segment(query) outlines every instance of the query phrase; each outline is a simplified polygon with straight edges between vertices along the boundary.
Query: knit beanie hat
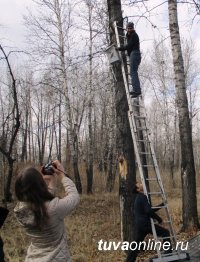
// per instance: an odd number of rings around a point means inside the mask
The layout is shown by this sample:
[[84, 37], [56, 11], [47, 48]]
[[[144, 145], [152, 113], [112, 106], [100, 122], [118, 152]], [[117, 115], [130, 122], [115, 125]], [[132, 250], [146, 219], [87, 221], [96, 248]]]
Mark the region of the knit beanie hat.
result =
[[134, 28], [134, 23], [132, 22], [128, 22], [126, 27], [129, 28]]

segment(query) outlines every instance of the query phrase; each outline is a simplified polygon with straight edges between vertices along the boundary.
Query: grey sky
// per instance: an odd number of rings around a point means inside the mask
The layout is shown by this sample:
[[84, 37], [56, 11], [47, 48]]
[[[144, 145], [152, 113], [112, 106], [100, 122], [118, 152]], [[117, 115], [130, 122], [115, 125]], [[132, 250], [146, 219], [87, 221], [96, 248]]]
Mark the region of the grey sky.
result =
[[[24, 48], [25, 34], [25, 29], [23, 26], [23, 16], [26, 12], [26, 8], [33, 5], [31, 0], [0, 0], [0, 40], [3, 44], [15, 47], [19, 49]], [[153, 12], [155, 16], [151, 16], [150, 19], [158, 28], [154, 29], [147, 21], [146, 19], [139, 19], [136, 17], [133, 18], [133, 21], [137, 23], [136, 28], [139, 34], [142, 41], [142, 48], [146, 49], [150, 44], [153, 41], [154, 37], [165, 37], [169, 36], [168, 25], [167, 4], [163, 4], [159, 9], [155, 9]], [[187, 5], [179, 5], [179, 21], [180, 31], [182, 35], [186, 38], [190, 38], [194, 39], [199, 53], [200, 51], [200, 35], [199, 24], [196, 19], [191, 27], [191, 20], [194, 15], [188, 8]], [[124, 15], [133, 15], [137, 14], [137, 10], [132, 7], [127, 8], [123, 7], [124, 11]], [[152, 7], [161, 2], [160, 0], [152, 0], [148, 2], [148, 5], [152, 5]]]
[[23, 18], [22, 17], [23, 15], [26, 11], [26, 7], [31, 5], [31, 1], [29, 0], [0, 0], [0, 41], [4, 44], [9, 45], [20, 48], [23, 46], [24, 38]]
[[[147, 49], [151, 44], [154, 39], [161, 39], [161, 37], [165, 38], [169, 37], [168, 6], [167, 1], [156, 0], [148, 1], [148, 9], [153, 11], [144, 13], [144, 17], [138, 19], [137, 14], [141, 15], [141, 10], [133, 8], [124, 8], [124, 16], [129, 16], [134, 15], [133, 20], [136, 24], [136, 29], [140, 36], [141, 41], [143, 41], [142, 46]], [[200, 22], [200, 17], [197, 15], [192, 24], [192, 20], [195, 15], [195, 11], [186, 4], [178, 4], [178, 10], [179, 28], [181, 36], [187, 39], [194, 39], [196, 48], [197, 48], [200, 55], [200, 28], [199, 30]], [[157, 27], [155, 28], [147, 21], [152, 21], [150, 22]], [[154, 9], [155, 6], [159, 6], [159, 7]], [[164, 3], [161, 6], [160, 3]]]

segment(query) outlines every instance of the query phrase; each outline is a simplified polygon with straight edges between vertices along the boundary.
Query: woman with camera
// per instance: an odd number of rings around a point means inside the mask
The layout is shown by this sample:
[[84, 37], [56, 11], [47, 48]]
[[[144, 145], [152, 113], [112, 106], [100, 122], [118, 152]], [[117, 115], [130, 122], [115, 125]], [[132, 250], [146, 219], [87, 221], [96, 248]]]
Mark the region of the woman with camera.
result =
[[[14, 210], [18, 221], [25, 229], [32, 242], [28, 248], [28, 249], [25, 261], [28, 262], [71, 262], [69, 251], [67, 244], [67, 239], [64, 222], [65, 216], [71, 213], [74, 208], [79, 204], [79, 195], [75, 186], [71, 179], [65, 176], [64, 169], [60, 162], [57, 160], [52, 162], [51, 168], [52, 172], [51, 175], [48, 171], [45, 175], [45, 168], [40, 173], [35, 167], [30, 167], [23, 170], [18, 176], [15, 183], [15, 190], [16, 196], [19, 201]], [[64, 187], [65, 192], [65, 196], [61, 199], [53, 195], [55, 178], [58, 178]]]

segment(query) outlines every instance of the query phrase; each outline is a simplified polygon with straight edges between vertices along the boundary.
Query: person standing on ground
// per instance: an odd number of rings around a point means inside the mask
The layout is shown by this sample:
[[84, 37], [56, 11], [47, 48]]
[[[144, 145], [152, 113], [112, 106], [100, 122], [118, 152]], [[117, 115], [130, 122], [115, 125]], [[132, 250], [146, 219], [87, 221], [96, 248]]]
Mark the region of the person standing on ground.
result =
[[[136, 231], [135, 238], [135, 242], [136, 242], [138, 246], [145, 238], [147, 234], [153, 234], [152, 231], [151, 222], [150, 218], [157, 220], [160, 225], [162, 223], [162, 219], [156, 213], [163, 205], [163, 203], [156, 207], [157, 208], [152, 209], [151, 205], [150, 205], [146, 196], [143, 192], [143, 185], [137, 182], [135, 186], [134, 193], [136, 193], [137, 194], [134, 205], [134, 217], [135, 219], [134, 224]], [[155, 223], [155, 227], [156, 231], [158, 237], [163, 237], [163, 243], [168, 242], [169, 249], [165, 252], [167, 253], [171, 253], [172, 251], [171, 246], [170, 235], [169, 230]], [[140, 250], [137, 249], [133, 250], [129, 250], [128, 256], [127, 257], [126, 262], [135, 262], [139, 251]]]
[[128, 56], [129, 56], [131, 73], [132, 85], [132, 90], [129, 90], [131, 96], [134, 97], [141, 95], [141, 91], [140, 82], [138, 74], [138, 68], [140, 64], [141, 60], [140, 46], [140, 42], [139, 37], [134, 28], [134, 23], [132, 22], [128, 22], [126, 27], [127, 33], [126, 35], [127, 39], [127, 45], [118, 47], [117, 50], [122, 51], [123, 51], [127, 50]]
[[[0, 228], [2, 227], [8, 215], [9, 211], [8, 209], [4, 207], [0, 207]], [[5, 256], [3, 248], [4, 244], [3, 240], [2, 239], [0, 235], [0, 262], [4, 262]]]
[[[67, 241], [67, 237], [65, 229], [64, 218], [79, 204], [79, 195], [75, 185], [71, 179], [65, 176], [64, 169], [61, 163], [57, 160], [52, 162], [51, 167], [51, 172], [45, 173], [44, 166], [41, 172], [33, 167], [26, 168], [17, 176], [15, 184], [15, 192], [16, 196], [19, 201], [14, 210], [17, 220], [25, 228], [27, 235], [31, 238], [31, 243], [28, 249], [25, 262], [71, 262]], [[54, 196], [54, 181], [56, 177], [62, 184], [65, 191], [65, 196], [61, 199]]]

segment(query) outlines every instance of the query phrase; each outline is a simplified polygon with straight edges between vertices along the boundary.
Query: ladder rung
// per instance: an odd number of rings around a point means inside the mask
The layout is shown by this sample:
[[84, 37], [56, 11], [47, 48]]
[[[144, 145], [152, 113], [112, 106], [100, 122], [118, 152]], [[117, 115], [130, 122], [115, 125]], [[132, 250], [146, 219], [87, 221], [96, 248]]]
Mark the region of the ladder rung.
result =
[[119, 37], [126, 38], [126, 36], [120, 35], [119, 36]]
[[140, 116], [134, 115], [134, 117], [138, 119], [142, 119], [145, 120], [147, 118], [144, 116]]
[[160, 181], [156, 178], [147, 178], [144, 180], [153, 181]]
[[116, 27], [124, 30], [127, 30], [125, 28], [118, 26]]
[[[167, 258], [165, 257], [169, 258], [169, 256], [172, 257], [170, 256], [178, 255], [178, 251], [176, 250], [172, 250], [172, 252], [170, 253], [165, 253], [165, 251], [161, 251], [162, 258]], [[165, 260], [168, 261], [177, 261], [177, 259], [175, 260]]]
[[164, 206], [156, 206], [158, 207], [154, 206], [156, 207], [151, 207], [152, 209], [156, 209], [167, 208], [167, 205], [162, 205]]
[[144, 155], [151, 155], [151, 153], [145, 152], [139, 152], [139, 154]]
[[163, 240], [167, 239], [176, 238], [176, 236], [174, 235], [169, 235], [169, 237], [158, 237], [157, 235], [157, 239], [163, 239]]
[[137, 130], [142, 131], [149, 131], [149, 129], [148, 128], [138, 127]]
[[162, 222], [165, 223], [171, 224], [172, 222], [172, 220], [166, 220]]
[[148, 192], [149, 195], [160, 195], [164, 193], [161, 192]]
[[[176, 254], [174, 254], [174, 252], [170, 254], [169, 254], [164, 257], [163, 256], [162, 254], [162, 262], [177, 261], [179, 261], [183, 259], [186, 260], [184, 259], [188, 260], [188, 256], [187, 253], [180, 253], [180, 254], [176, 252]], [[159, 262], [161, 261], [160, 257], [155, 257], [150, 260], [153, 262]]]
[[140, 139], [136, 141], [141, 142], [146, 142], [150, 143], [150, 141], [148, 140], [142, 140]]
[[156, 167], [153, 165], [142, 165], [142, 167]]

